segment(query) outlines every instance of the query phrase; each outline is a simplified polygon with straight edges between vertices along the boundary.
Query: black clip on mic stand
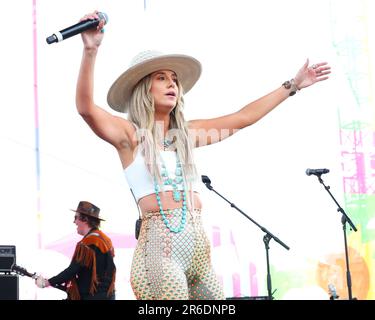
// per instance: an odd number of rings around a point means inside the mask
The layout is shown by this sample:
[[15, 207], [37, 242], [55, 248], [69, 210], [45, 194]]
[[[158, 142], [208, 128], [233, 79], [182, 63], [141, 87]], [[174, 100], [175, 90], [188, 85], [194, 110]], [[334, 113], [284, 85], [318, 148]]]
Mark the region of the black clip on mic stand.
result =
[[317, 177], [319, 181], [324, 187], [338, 207], [337, 211], [342, 213], [342, 215], [341, 222], [343, 226], [344, 240], [345, 250], [346, 266], [347, 270], [346, 273], [348, 292], [348, 299], [351, 300], [355, 300], [357, 299], [352, 297], [352, 291], [351, 278], [349, 266], [349, 259], [347, 243], [346, 230], [346, 222], [348, 222], [352, 230], [357, 231], [357, 230], [350, 218], [347, 215], [344, 210], [339, 204], [334, 197], [330, 191], [330, 186], [326, 186], [323, 181], [321, 177], [321, 174], [317, 174]]
[[211, 181], [207, 176], [203, 175], [202, 176], [202, 181], [206, 186], [209, 190], [213, 191], [223, 199], [230, 204], [231, 207], [236, 209], [237, 210], [256, 225], [264, 232], [266, 233], [263, 238], [263, 242], [265, 243], [266, 254], [267, 270], [267, 282], [268, 300], [274, 300], [273, 295], [276, 290], [272, 293], [272, 288], [270, 271], [269, 258], [269, 243], [272, 238], [286, 249], [289, 250], [290, 248], [280, 240], [267, 230], [267, 229], [260, 225], [255, 221], [247, 215], [234, 204], [229, 201], [215, 190], [214, 189], [211, 185]]

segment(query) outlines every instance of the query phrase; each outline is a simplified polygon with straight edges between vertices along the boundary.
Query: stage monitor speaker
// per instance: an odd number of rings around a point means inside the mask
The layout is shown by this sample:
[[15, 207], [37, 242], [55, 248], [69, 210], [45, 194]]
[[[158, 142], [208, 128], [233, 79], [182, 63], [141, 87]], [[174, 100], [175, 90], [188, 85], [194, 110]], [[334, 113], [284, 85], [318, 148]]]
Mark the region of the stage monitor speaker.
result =
[[0, 245], [0, 273], [3, 272], [10, 272], [11, 270], [12, 265], [16, 263], [16, 247], [13, 245]]
[[0, 300], [18, 300], [19, 298], [19, 280], [18, 275], [0, 274]]

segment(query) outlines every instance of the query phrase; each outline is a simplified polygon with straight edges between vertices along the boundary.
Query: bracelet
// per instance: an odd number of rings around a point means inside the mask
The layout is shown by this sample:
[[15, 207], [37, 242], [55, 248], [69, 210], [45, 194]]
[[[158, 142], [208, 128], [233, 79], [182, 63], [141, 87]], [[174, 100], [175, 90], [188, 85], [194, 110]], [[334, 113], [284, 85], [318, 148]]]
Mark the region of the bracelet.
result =
[[294, 79], [293, 78], [290, 80], [286, 81], [282, 84], [284, 87], [284, 88], [289, 90], [290, 89], [289, 97], [290, 96], [291, 96], [295, 95], [298, 90], [300, 90], [295, 83]]

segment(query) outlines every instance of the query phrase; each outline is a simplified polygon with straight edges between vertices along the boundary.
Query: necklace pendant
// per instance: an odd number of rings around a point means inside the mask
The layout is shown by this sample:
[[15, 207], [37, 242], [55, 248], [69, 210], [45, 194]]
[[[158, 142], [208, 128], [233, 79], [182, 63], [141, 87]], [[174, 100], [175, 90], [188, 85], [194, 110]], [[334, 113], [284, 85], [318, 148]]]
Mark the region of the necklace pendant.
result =
[[167, 149], [172, 145], [173, 141], [173, 140], [164, 139], [163, 141], [163, 145], [164, 149]]

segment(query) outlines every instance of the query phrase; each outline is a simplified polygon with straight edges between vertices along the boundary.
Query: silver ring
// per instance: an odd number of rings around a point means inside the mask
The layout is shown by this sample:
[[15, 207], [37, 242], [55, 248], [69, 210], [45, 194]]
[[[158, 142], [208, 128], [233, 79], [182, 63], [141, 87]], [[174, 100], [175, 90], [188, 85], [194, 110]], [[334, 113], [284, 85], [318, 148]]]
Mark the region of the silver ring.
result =
[[313, 69], [317, 69], [315, 68], [319, 67], [315, 64], [313, 64], [312, 67]]

